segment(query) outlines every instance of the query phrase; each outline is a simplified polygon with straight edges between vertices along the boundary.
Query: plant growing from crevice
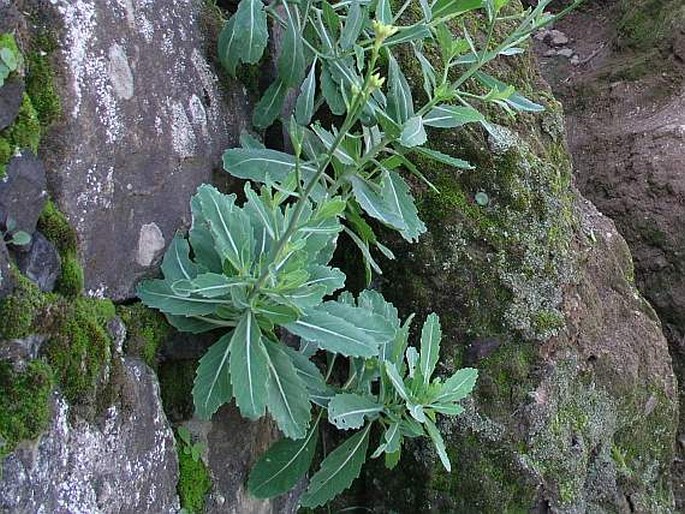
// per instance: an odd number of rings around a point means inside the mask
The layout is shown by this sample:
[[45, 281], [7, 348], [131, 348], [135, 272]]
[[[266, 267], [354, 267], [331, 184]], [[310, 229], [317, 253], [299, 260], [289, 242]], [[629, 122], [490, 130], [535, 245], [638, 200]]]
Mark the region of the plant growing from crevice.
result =
[[[412, 0], [405, 1], [394, 14], [389, 1], [278, 1], [265, 8], [261, 0], [242, 0], [221, 33], [218, 46], [222, 64], [233, 75], [239, 63], [258, 63], [268, 43], [268, 18], [284, 32], [277, 61], [278, 76], [255, 107], [253, 124], [266, 129], [280, 116], [288, 91], [299, 92], [293, 113], [286, 123], [293, 153], [273, 151], [245, 132], [241, 138], [242, 147], [225, 151], [222, 164], [231, 175], [246, 180], [244, 204], [206, 184], [200, 187], [191, 202], [193, 219], [189, 234], [175, 236], [162, 262], [163, 279], [142, 282], [138, 294], [146, 305], [161, 310], [178, 330], [200, 333], [222, 328], [224, 333], [199, 362], [193, 394], [197, 416], [208, 418], [233, 397], [242, 415], [254, 421], [269, 413], [285, 437], [266, 452], [249, 477], [248, 488], [256, 497], [270, 497], [287, 492], [305, 475], [312, 462], [323, 417], [340, 430], [358, 430], [326, 456], [301, 499], [303, 507], [320, 506], [351, 485], [366, 459], [374, 426], [381, 431], [380, 444], [370, 457], [384, 456], [388, 468], [398, 463], [404, 438], [430, 438], [446, 470], [451, 468], [436, 415], [455, 416], [464, 410], [458, 403], [473, 390], [478, 371], [463, 368], [445, 379], [433, 377], [439, 358], [441, 331], [437, 314], [429, 315], [421, 330], [420, 345], [409, 346], [410, 317], [402, 323], [396, 309], [377, 291], [365, 290], [356, 298], [344, 291], [345, 273], [329, 264], [341, 233], [362, 251], [368, 279], [382, 271], [373, 254], [377, 252], [394, 259], [391, 251], [381, 243], [366, 219], [371, 217], [413, 243], [426, 231], [403, 173], [407, 171], [430, 188], [435, 188], [412, 162], [417, 156], [457, 168], [473, 169], [467, 161], [428, 148], [428, 129], [454, 129], [477, 123], [497, 137], [499, 133], [476, 107], [493, 102], [509, 112], [538, 112], [544, 108], [522, 96], [515, 89], [482, 71], [495, 58], [523, 53], [522, 43], [536, 30], [556, 19], [544, 12], [548, 0], [523, 13], [507, 8], [508, 0], [421, 0], [417, 20], [405, 23]], [[423, 76], [424, 101], [419, 106], [402, 69], [400, 52], [414, 56]], [[503, 20], [515, 27], [500, 41], [495, 41], [495, 25]], [[476, 16], [485, 28], [473, 35], [465, 22], [467, 16]], [[301, 338], [297, 348], [280, 341], [287, 332]]]

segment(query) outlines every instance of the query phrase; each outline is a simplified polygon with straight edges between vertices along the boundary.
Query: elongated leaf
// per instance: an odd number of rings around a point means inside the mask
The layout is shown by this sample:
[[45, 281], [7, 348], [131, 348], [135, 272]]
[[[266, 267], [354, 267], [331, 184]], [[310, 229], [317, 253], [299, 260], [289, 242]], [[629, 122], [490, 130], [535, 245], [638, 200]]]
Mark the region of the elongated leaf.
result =
[[289, 492], [307, 472], [311, 465], [316, 449], [318, 438], [318, 422], [309, 431], [304, 439], [294, 440], [283, 438], [270, 447], [267, 451], [258, 461], [250, 473], [247, 486], [250, 493], [257, 498], [271, 498]]
[[425, 144], [427, 140], [427, 136], [422, 118], [418, 116], [414, 116], [405, 122], [400, 138], [400, 143], [407, 148], [411, 148]]
[[483, 7], [484, 3], [483, 0], [437, 0], [433, 6], [433, 17], [436, 18], [460, 14]]
[[172, 283], [171, 287], [174, 292], [181, 296], [199, 295], [205, 298], [215, 298], [230, 295], [232, 289], [236, 287], [245, 287], [251, 283], [245, 280], [245, 279], [212, 273], [207, 273], [198, 276], [191, 280], [179, 280]]
[[339, 84], [333, 79], [331, 72], [328, 66], [324, 65], [321, 72], [321, 88], [324, 98], [332, 113], [336, 115], [343, 115], [346, 110], [345, 102], [341, 92]]
[[235, 17], [231, 17], [221, 30], [217, 44], [219, 59], [223, 67], [228, 71], [231, 76], [235, 77], [236, 68], [240, 60], [242, 52], [239, 46], [239, 41], [235, 25]]
[[438, 404], [431, 404], [429, 407], [436, 412], [446, 415], [453, 416], [459, 415], [465, 411], [464, 407], [458, 404], [452, 403], [440, 403]]
[[401, 28], [399, 32], [385, 40], [385, 45], [388, 47], [413, 41], [420, 41], [428, 38], [431, 34], [429, 25], [424, 23], [419, 23], [405, 28]]
[[350, 177], [350, 181], [353, 187], [353, 191], [355, 198], [364, 211], [369, 215], [382, 222], [395, 228], [402, 229], [405, 225], [400, 212], [395, 210], [392, 205], [389, 205], [383, 197], [379, 188], [365, 179], [355, 174]]
[[338, 269], [327, 266], [317, 265], [309, 267], [310, 277], [304, 285], [305, 287], [320, 286], [325, 286], [325, 294], [331, 294], [344, 287], [346, 277], [344, 273]]
[[429, 98], [433, 97], [434, 92], [436, 85], [436, 73], [434, 67], [419, 49], [414, 46], [414, 53], [421, 66], [423, 77], [423, 88]]
[[[545, 107], [528, 99], [519, 93], [515, 91], [504, 100], [508, 105], [517, 110], [527, 112], [541, 112], [545, 110]], [[473, 76], [486, 87], [500, 91], [506, 91], [510, 86], [487, 74], [482, 72], [478, 72]]]
[[[329, 152], [334, 144], [337, 137], [319, 125], [314, 125], [311, 127], [324, 145]], [[346, 151], [346, 150], [342, 145], [338, 145], [334, 151], [334, 156], [343, 164], [350, 165], [354, 165], [356, 161], [352, 155]]]
[[466, 170], [474, 169], [474, 166], [466, 161], [451, 156], [435, 150], [423, 147], [416, 147], [415, 151], [433, 160], [449, 166], [461, 169], [468, 169]]
[[269, 127], [279, 116], [283, 107], [286, 96], [289, 87], [281, 80], [277, 80], [271, 84], [255, 107], [253, 114], [253, 123], [255, 127], [263, 129]]
[[446, 105], [439, 105], [429, 112], [423, 119], [424, 124], [428, 126], [440, 128], [454, 128], [462, 126], [468, 123], [476, 122], [480, 122], [484, 120], [483, 114], [470, 107], [466, 107]]
[[442, 336], [439, 318], [435, 313], [431, 313], [427, 318], [422, 328], [420, 354], [420, 369], [425, 385], [428, 384], [438, 361], [440, 349], [440, 340]]
[[352, 322], [361, 330], [367, 334], [379, 344], [383, 344], [392, 340], [395, 334], [395, 329], [392, 324], [392, 320], [388, 320], [384, 317], [369, 310], [364, 308], [336, 301], [329, 301], [322, 304], [321, 309], [333, 315]]
[[303, 382], [310, 393], [328, 394], [329, 390], [329, 386], [325, 382], [324, 378], [316, 365], [312, 362], [300, 351], [296, 351], [291, 348], [284, 346], [283, 349], [291, 359], [297, 374]]
[[189, 240], [194, 253], [194, 257], [199, 267], [207, 271], [222, 273], [223, 271], [222, 259], [216, 251], [211, 233], [203, 211], [200, 196], [196, 194], [191, 198], [192, 224], [189, 234]]
[[435, 425], [430, 419], [426, 418], [424, 424], [429, 435], [436, 449], [440, 459], [447, 472], [451, 472], [451, 464], [448, 457], [445, 444], [439, 431]]
[[246, 63], [255, 64], [260, 60], [267, 45], [268, 37], [267, 19], [262, 0], [241, 0], [235, 15], [235, 29], [237, 32], [238, 46], [241, 50], [241, 60]]
[[164, 256], [161, 268], [165, 278], [169, 282], [182, 279], [189, 280], [193, 279], [197, 274], [197, 265], [190, 260], [190, 248], [187, 240], [181, 234], [176, 234], [169, 245]]
[[389, 61], [389, 81], [388, 102], [387, 111], [391, 118], [400, 125], [404, 124], [407, 120], [413, 116], [414, 112], [413, 100], [410, 86], [397, 61], [391, 53], [388, 53]]
[[148, 280], [140, 283], [137, 290], [137, 295], [146, 306], [160, 310], [166, 314], [180, 316], [206, 315], [213, 314], [218, 306], [224, 301], [218, 300], [194, 297], [182, 297], [176, 294], [168, 283], [162, 280]]
[[283, 2], [283, 8], [286, 14], [286, 30], [281, 45], [278, 66], [279, 76], [282, 82], [287, 86], [294, 87], [298, 86], [304, 77], [305, 69], [305, 59], [299, 14], [299, 9], [297, 5], [293, 3]]
[[211, 317], [191, 317], [166, 315], [166, 318], [170, 325], [171, 325], [179, 331], [192, 333], [195, 334], [201, 334], [215, 329], [218, 327], [218, 323], [222, 323], [222, 321], [218, 321]]
[[287, 330], [307, 340], [317, 343], [321, 349], [347, 356], [362, 357], [371, 357], [378, 354], [378, 342], [356, 326], [355, 320], [346, 320], [331, 314], [320, 308], [311, 309], [298, 321], [285, 325]]
[[265, 378], [268, 372], [266, 355], [262, 340], [262, 336], [253, 313], [246, 311], [233, 333], [231, 344], [230, 369], [233, 392], [242, 416], [255, 420], [264, 415], [266, 406], [266, 383]]
[[369, 424], [366, 428], [349, 438], [324, 459], [319, 470], [311, 479], [309, 487], [302, 497], [300, 502], [303, 507], [313, 508], [322, 505], [349, 487], [354, 479], [358, 477], [365, 459], [369, 441], [369, 435], [372, 424]]
[[388, 377], [392, 385], [397, 392], [403, 400], [408, 401], [410, 400], [409, 395], [403, 380], [400, 376], [396, 366], [393, 362], [385, 361], [385, 370]]
[[229, 368], [229, 357], [231, 349], [230, 343], [232, 334], [227, 333], [208, 349], [204, 356], [200, 359], [192, 392], [196, 415], [202, 419], [210, 419], [219, 407], [229, 402], [232, 397], [232, 391]]
[[340, 37], [340, 46], [343, 50], [351, 48], [357, 40], [363, 28], [365, 17], [363, 14], [359, 0], [351, 0], [351, 5], [348, 11], [347, 18]]
[[267, 407], [282, 433], [290, 439], [300, 439], [306, 436], [311, 416], [308, 392], [303, 381], [298, 375], [291, 359], [282, 346], [267, 339], [264, 343], [266, 350], [269, 372], [267, 384]]
[[426, 232], [426, 226], [418, 217], [418, 211], [411, 195], [409, 187], [399, 174], [393, 171], [384, 173], [382, 184], [383, 194], [384, 199], [391, 205], [396, 212], [400, 212], [405, 226], [401, 230], [401, 234], [403, 238], [410, 242], [418, 239], [420, 235]]
[[376, 7], [376, 19], [382, 23], [386, 25], [392, 24], [393, 20], [393, 15], [390, 3], [390, 0], [379, 0]]
[[316, 93], [316, 60], [311, 66], [310, 71], [307, 77], [301, 87], [299, 96], [296, 103], [295, 114], [298, 123], [303, 126], [306, 126], [310, 124], [314, 113], [314, 109]]
[[[251, 149], [235, 148], [224, 151], [223, 160], [223, 168], [231, 174], [239, 178], [265, 183], [271, 181], [284, 182], [288, 174], [295, 169], [295, 157], [289, 154], [269, 149]], [[313, 173], [315, 170], [310, 166], [305, 164], [302, 171]]]
[[432, 401], [436, 403], [455, 402], [464, 398], [470, 394], [475, 386], [475, 383], [478, 376], [478, 370], [471, 368], [464, 368], [459, 370], [443, 383], [438, 396]]
[[328, 418], [330, 422], [340, 429], [345, 430], [362, 428], [365, 419], [372, 419], [379, 413], [383, 411], [383, 406], [378, 404], [373, 398], [350, 393], [337, 394], [328, 404]]

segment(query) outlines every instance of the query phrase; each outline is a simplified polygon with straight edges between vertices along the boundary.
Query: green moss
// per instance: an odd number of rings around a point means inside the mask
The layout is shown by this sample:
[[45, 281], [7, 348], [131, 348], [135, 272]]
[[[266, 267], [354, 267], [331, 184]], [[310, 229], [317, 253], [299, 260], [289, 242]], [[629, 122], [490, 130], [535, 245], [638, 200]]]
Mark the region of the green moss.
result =
[[41, 126], [45, 128], [52, 124], [59, 116], [61, 112], [61, 101], [55, 89], [55, 77], [49, 56], [44, 50], [35, 50], [35, 49], [27, 55], [28, 66], [26, 80], [26, 90], [37, 113]]
[[12, 272], [17, 286], [11, 296], [0, 301], [0, 339], [19, 339], [27, 337], [39, 329], [46, 307], [50, 304], [49, 296], [42, 293], [36, 285], [13, 268]]
[[53, 377], [51, 368], [45, 363], [39, 360], [33, 360], [27, 363], [24, 370], [19, 371], [15, 370], [10, 362], [5, 360], [0, 360], [0, 457], [10, 453], [20, 441], [34, 439], [44, 431], [48, 424], [50, 416], [50, 396], [53, 386]]
[[53, 307], [52, 336], [46, 345], [44, 351], [47, 359], [54, 369], [64, 395], [72, 404], [89, 403], [94, 399], [94, 392], [104, 366], [110, 360], [111, 342], [105, 325], [116, 313], [114, 305], [108, 300], [77, 298], [70, 303], [62, 302]]
[[4, 174], [6, 166], [16, 149], [29, 149], [36, 154], [41, 136], [41, 129], [37, 114], [35, 109], [28, 94], [24, 92], [22, 103], [17, 117], [13, 124], [6, 128], [0, 131], [0, 179]]
[[182, 507], [191, 513], [199, 513], [203, 512], [205, 503], [205, 497], [212, 487], [212, 482], [207, 468], [200, 458], [195, 462], [191, 456], [183, 452], [181, 446], [183, 443], [179, 441], [177, 445], [179, 462], [179, 480], [177, 488]]
[[157, 352], [170, 333], [170, 327], [163, 315], [157, 311], [150, 309], [140, 302], [130, 306], [122, 306], [118, 307], [118, 313], [127, 328], [127, 353], [140, 356], [150, 367], [157, 369]]
[[60, 253], [62, 264], [62, 270], [55, 289], [64, 296], [74, 297], [82, 293], [84, 281], [83, 272], [77, 253], [77, 243], [76, 234], [64, 214], [60, 212], [52, 200], [48, 200], [39, 218], [38, 229], [54, 244]]

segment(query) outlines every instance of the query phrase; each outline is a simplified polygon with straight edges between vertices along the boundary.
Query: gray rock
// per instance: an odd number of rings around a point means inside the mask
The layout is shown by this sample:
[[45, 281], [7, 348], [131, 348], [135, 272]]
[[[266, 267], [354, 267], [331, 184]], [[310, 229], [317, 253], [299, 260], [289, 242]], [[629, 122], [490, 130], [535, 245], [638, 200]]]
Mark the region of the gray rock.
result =
[[49, 17], [61, 35], [61, 57], [66, 65], [60, 72], [65, 86], [61, 92], [65, 120], [55, 131], [59, 131], [59, 144], [45, 147], [45, 160], [51, 172], [51, 191], [77, 232], [84, 269], [86, 291], [92, 296], [106, 296], [116, 300], [133, 299], [135, 284], [144, 276], [153, 273], [165, 246], [179, 228], [190, 223], [189, 200], [200, 183], [209, 182], [224, 150], [237, 144], [237, 136], [248, 120], [246, 96], [241, 86], [229, 85], [227, 94], [221, 90], [217, 76], [207, 60], [205, 46], [207, 39], [200, 21], [203, 3], [174, 0], [137, 2], [106, 0], [54, 0], [44, 8], [52, 10]]
[[69, 513], [145, 513], [156, 514], [178, 512], [179, 506], [176, 491], [178, 471], [173, 434], [162, 411], [157, 382], [153, 372], [138, 360], [125, 360], [123, 378], [128, 392], [129, 404], [124, 407], [117, 405], [110, 407], [99, 422], [91, 424], [72, 416], [68, 405], [57, 392], [54, 396], [54, 417], [46, 434], [34, 446], [26, 445], [2, 461], [3, 473], [0, 482], [0, 511], [19, 514], [40, 512]]
[[574, 54], [573, 50], [569, 48], [563, 48], [557, 51], [557, 55], [567, 58], [571, 58]]
[[22, 102], [23, 94], [25, 87], [24, 82], [21, 78], [15, 77], [6, 81], [0, 89], [0, 131], [13, 123], [19, 111]]
[[12, 293], [15, 284], [10, 272], [10, 258], [4, 241], [0, 239], [0, 299], [7, 297]]
[[554, 46], [562, 46], [568, 44], [569, 40], [568, 36], [564, 33], [558, 30], [551, 30], [548, 34], [548, 39], [550, 44]]
[[23, 231], [33, 235], [39, 217], [47, 198], [45, 168], [41, 160], [34, 156], [30, 152], [26, 152], [20, 156], [14, 157], [7, 166], [7, 174], [5, 180], [0, 181], [0, 224], [4, 224], [10, 216], [16, 222], [15, 231]]
[[61, 272], [61, 260], [59, 254], [54, 245], [39, 232], [35, 232], [33, 236], [31, 244], [28, 251], [17, 254], [17, 265], [20, 271], [37, 285], [42, 291], [47, 292], [53, 291], [57, 280]]
[[30, 360], [38, 358], [43, 344], [47, 338], [41, 335], [32, 335], [23, 339], [15, 339], [4, 342], [0, 347], [0, 359], [6, 359], [11, 360], [15, 368], [24, 366]]

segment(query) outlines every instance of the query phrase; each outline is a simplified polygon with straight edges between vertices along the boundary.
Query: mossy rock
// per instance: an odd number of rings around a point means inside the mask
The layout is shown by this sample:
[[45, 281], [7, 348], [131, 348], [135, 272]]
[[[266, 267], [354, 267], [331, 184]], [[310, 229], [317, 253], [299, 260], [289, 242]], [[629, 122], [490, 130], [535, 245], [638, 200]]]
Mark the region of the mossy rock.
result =
[[171, 327], [159, 311], [153, 310], [139, 302], [129, 306], [119, 306], [117, 312], [126, 326], [127, 332], [126, 353], [139, 356], [153, 369], [157, 369], [157, 353], [171, 331]]
[[41, 360], [32, 360], [21, 367], [24, 369], [16, 370], [8, 360], [0, 360], [0, 458], [13, 451], [16, 446], [20, 441], [34, 439], [40, 435], [48, 425], [50, 417], [50, 397], [54, 384], [52, 368]]
[[182, 442], [178, 442], [179, 476], [179, 480], [177, 488], [182, 508], [191, 514], [199, 514], [203, 512], [207, 495], [211, 488], [212, 482], [207, 468], [201, 459], [195, 460], [188, 454], [183, 451]]

